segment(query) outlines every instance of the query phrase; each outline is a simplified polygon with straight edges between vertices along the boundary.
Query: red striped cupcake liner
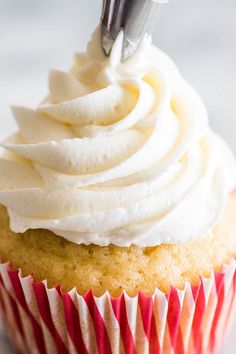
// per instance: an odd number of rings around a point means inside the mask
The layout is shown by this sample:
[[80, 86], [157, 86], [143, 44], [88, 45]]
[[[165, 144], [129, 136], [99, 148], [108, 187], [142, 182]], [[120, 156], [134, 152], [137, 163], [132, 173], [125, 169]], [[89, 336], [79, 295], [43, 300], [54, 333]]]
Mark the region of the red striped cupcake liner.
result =
[[102, 297], [95, 297], [91, 291], [82, 296], [74, 289], [67, 293], [63, 293], [59, 287], [49, 288], [46, 281], [36, 283], [33, 276], [22, 277], [20, 270], [13, 270], [9, 263], [0, 264], [0, 295], [2, 315], [6, 329], [11, 339], [20, 353], [29, 354], [121, 354], [149, 354], [200, 354], [215, 353], [222, 343], [230, 321], [236, 301], [236, 260], [229, 265], [225, 265], [219, 273], [212, 273], [209, 278], [200, 278], [198, 286], [192, 286], [188, 282], [183, 290], [172, 287], [169, 294], [165, 294], [157, 289], [152, 296], [147, 296], [140, 292], [136, 297], [129, 297], [125, 292], [118, 298], [114, 298], [107, 291]]

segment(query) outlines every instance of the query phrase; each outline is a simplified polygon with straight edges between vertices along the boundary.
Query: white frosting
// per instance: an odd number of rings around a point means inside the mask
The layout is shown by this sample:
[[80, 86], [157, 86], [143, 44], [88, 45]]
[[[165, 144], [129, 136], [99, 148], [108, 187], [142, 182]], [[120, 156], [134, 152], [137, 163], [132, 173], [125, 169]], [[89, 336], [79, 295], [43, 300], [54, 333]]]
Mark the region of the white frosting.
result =
[[163, 243], [176, 243], [188, 241], [206, 234], [218, 221], [224, 210], [228, 196], [236, 184], [236, 165], [232, 154], [226, 145], [208, 126], [208, 117], [202, 100], [190, 85], [183, 80], [172, 61], [146, 38], [134, 55], [124, 63], [120, 63], [122, 39], [122, 32], [117, 38], [110, 59], [104, 56], [100, 43], [100, 32], [98, 29], [89, 44], [86, 53], [76, 55], [76, 63], [70, 74], [54, 70], [50, 75], [50, 93], [46, 101], [35, 110], [19, 107], [12, 109], [19, 127], [19, 132], [3, 143], [3, 147], [10, 152], [0, 160], [0, 203], [8, 208], [12, 231], [23, 232], [28, 229], [45, 228], [75, 243], [106, 245], [111, 244], [126, 246], [133, 244], [141, 246], [151, 246]]

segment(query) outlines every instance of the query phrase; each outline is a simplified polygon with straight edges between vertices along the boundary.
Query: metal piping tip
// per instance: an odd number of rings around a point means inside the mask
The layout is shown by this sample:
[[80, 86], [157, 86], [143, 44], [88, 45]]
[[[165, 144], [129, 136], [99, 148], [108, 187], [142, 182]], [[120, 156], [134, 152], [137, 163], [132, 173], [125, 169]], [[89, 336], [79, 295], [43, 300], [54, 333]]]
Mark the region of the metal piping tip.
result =
[[170, 0], [103, 0], [103, 7], [101, 19], [102, 27], [102, 46], [105, 54], [109, 57], [115, 40], [120, 31], [123, 30], [124, 34], [122, 58], [123, 61], [133, 54], [140, 43], [146, 34], [151, 34], [159, 18], [162, 5], [168, 3]]

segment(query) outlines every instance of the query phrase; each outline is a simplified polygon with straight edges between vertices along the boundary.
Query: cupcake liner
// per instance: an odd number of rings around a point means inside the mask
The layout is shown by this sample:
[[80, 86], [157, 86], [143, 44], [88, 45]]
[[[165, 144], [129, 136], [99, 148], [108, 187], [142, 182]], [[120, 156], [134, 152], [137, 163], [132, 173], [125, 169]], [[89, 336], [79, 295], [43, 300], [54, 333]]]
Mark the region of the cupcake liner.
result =
[[0, 264], [0, 298], [2, 314], [6, 329], [10, 337], [20, 353], [29, 354], [118, 354], [122, 353], [129, 354], [162, 354], [188, 354], [213, 353], [219, 348], [223, 341], [236, 303], [236, 260], [229, 265], [223, 266], [222, 271], [218, 273], [213, 272], [209, 278], [200, 278], [198, 286], [192, 286], [188, 282], [183, 290], [172, 287], [168, 295], [157, 289], [152, 296], [147, 296], [141, 292], [136, 297], [129, 297], [124, 291], [119, 298], [113, 298], [107, 291], [102, 297], [95, 297], [91, 291], [82, 296], [74, 289], [67, 293], [62, 293], [59, 286], [49, 289], [46, 281], [36, 283], [33, 276], [22, 277], [20, 270], [12, 270], [10, 263]]

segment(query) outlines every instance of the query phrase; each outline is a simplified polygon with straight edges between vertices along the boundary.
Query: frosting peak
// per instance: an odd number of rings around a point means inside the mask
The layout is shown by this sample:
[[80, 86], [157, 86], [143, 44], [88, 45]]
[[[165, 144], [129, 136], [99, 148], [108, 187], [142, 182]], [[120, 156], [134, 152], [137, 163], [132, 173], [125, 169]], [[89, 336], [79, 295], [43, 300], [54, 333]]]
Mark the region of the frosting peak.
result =
[[97, 29], [85, 53], [76, 55], [75, 63], [70, 73], [52, 70], [49, 77], [49, 96], [36, 110], [14, 106], [13, 112], [20, 131], [4, 142], [3, 147], [10, 152], [0, 160], [0, 203], [8, 207], [12, 231], [23, 232], [30, 228], [45, 228], [75, 243], [106, 245], [111, 244], [126, 246], [133, 244], [141, 246], [150, 246], [166, 243], [184, 242], [204, 235], [217, 223], [225, 207], [228, 195], [236, 185], [236, 165], [232, 154], [224, 142], [209, 129], [206, 109], [197, 93], [180, 75], [172, 61], [146, 38], [134, 55], [125, 62], [121, 63], [122, 32], [117, 38], [110, 57], [105, 57], [100, 45], [100, 29]]

